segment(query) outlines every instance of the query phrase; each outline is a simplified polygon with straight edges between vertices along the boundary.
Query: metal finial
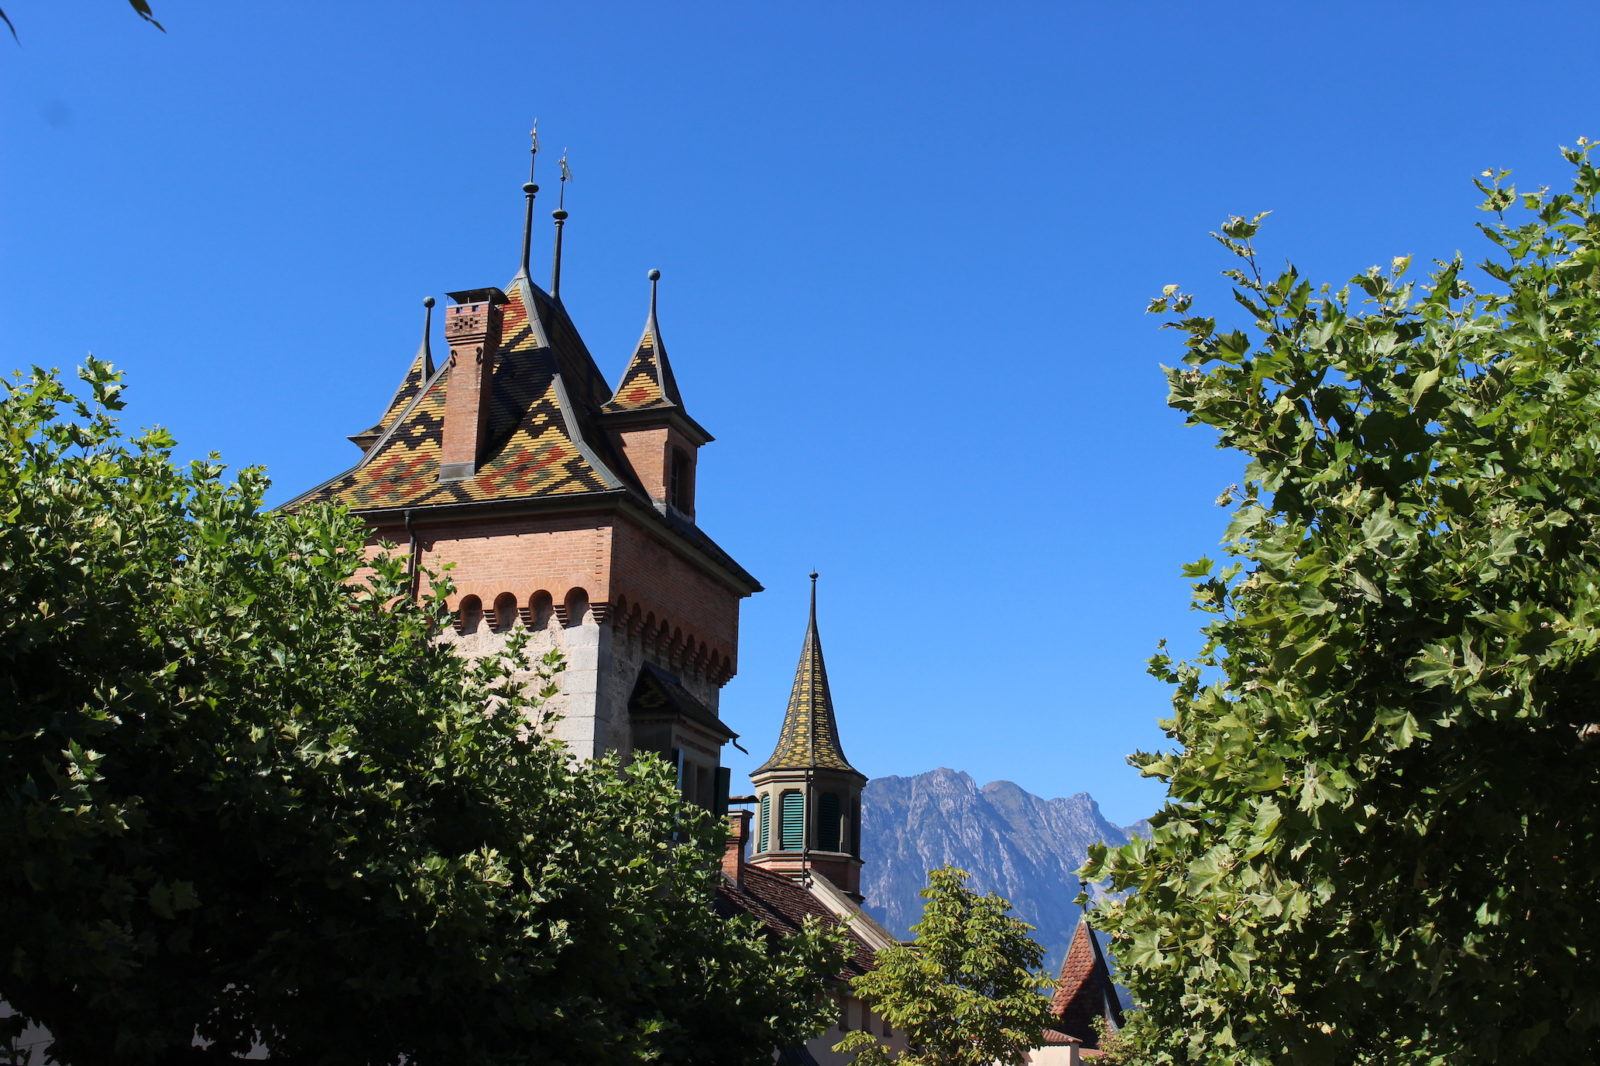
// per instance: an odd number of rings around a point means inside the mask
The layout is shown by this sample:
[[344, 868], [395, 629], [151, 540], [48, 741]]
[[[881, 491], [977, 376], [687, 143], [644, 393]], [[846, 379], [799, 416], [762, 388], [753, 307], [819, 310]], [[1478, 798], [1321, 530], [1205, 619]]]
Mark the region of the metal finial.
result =
[[559, 161], [560, 177], [560, 186], [558, 198], [558, 208], [564, 208], [564, 193], [566, 183], [573, 178], [568, 163], [568, 149], [563, 148], [563, 153]]
[[551, 292], [552, 298], [559, 300], [561, 275], [564, 224], [569, 214], [563, 209], [558, 209], [552, 213], [555, 229]]
[[536, 157], [539, 150], [538, 133], [537, 128], [538, 122], [537, 118], [534, 118], [530, 132], [530, 163], [529, 182], [531, 183], [534, 177], [534, 166], [536, 162]]
[[522, 186], [526, 201], [521, 260], [522, 273], [528, 276], [529, 270], [534, 200], [539, 188], [536, 184], [530, 181]]
[[425, 318], [421, 344], [421, 352], [423, 356], [423, 368], [425, 377], [431, 377], [434, 371], [434, 367], [431, 349], [431, 322], [432, 310], [436, 302], [433, 296], [427, 296], [422, 300], [425, 311]]
[[650, 311], [650, 318], [652, 322], [655, 320], [657, 311], [657, 288], [661, 273], [658, 269], [652, 269], [647, 272], [647, 277], [651, 284]]
[[810, 598], [810, 625], [814, 630], [816, 621], [816, 597], [818, 573], [813, 570], [809, 575], [811, 583]]

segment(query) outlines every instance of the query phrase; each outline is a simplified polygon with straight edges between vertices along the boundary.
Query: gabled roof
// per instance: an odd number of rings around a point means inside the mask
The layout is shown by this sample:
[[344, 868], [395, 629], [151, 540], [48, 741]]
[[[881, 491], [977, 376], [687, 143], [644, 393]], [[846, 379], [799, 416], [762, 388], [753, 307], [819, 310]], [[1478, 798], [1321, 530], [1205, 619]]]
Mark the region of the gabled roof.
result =
[[1097, 1047], [1097, 1037], [1092, 1020], [1100, 1017], [1113, 1030], [1122, 1028], [1124, 1020], [1117, 994], [1104, 955], [1087, 922], [1080, 921], [1064, 961], [1050, 1010], [1056, 1020], [1052, 1028], [1079, 1039], [1089, 1048]]
[[851, 954], [838, 978], [845, 979], [857, 976], [875, 967], [875, 952], [865, 939], [810, 892], [790, 878], [746, 863], [742, 866], [738, 884], [724, 876], [717, 889], [716, 901], [719, 912], [725, 916], [748, 914], [760, 921], [771, 936], [784, 937], [798, 932], [808, 916], [831, 926], [846, 925], [850, 939]]
[[[285, 505], [296, 506], [319, 500], [337, 501], [357, 511], [441, 504], [515, 500], [624, 489], [632, 477], [594, 421], [609, 394], [608, 386], [563, 309], [521, 273], [508, 285], [501, 337], [493, 368], [487, 447], [476, 474], [463, 480], [441, 483], [438, 478], [445, 398], [451, 381], [449, 363], [410, 391], [411, 374], [377, 427], [381, 432], [355, 467]], [[420, 351], [412, 371], [426, 364]]]
[[656, 313], [656, 286], [660, 272], [652, 270], [650, 308], [645, 327], [634, 353], [615, 392], [605, 406], [605, 411], [614, 412], [670, 407], [682, 408], [682, 401], [661, 336]]
[[857, 773], [843, 753], [816, 622], [816, 576], [813, 572], [809, 621], [794, 681], [780, 734], [772, 755], [754, 774], [775, 770], [821, 768]]
[[664, 718], [687, 721], [727, 740], [737, 740], [739, 736], [683, 687], [678, 677], [647, 661], [643, 663], [628, 704], [630, 715], [636, 719]]

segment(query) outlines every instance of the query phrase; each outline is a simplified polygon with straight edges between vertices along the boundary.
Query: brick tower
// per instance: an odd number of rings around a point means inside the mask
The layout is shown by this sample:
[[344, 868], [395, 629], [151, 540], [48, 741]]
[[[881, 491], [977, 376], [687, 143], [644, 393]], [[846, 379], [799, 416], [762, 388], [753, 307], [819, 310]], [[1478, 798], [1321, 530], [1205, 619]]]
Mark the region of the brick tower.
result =
[[[427, 335], [378, 423], [350, 438], [363, 452], [353, 467], [285, 505], [290, 508], [321, 500], [341, 502], [368, 521], [371, 545], [385, 539], [403, 545], [419, 571], [452, 564], [454, 632], [445, 636], [471, 655], [502, 645], [514, 626], [532, 630], [534, 652], [560, 647], [567, 662], [553, 707], [562, 717], [554, 732], [581, 758], [610, 750], [657, 753], [677, 763], [686, 796], [716, 810], [727, 789], [720, 746], [736, 736], [718, 718], [719, 691], [736, 670], [739, 602], [761, 586], [694, 523], [697, 449], [713, 439], [685, 410], [656, 319], [658, 271], [650, 271], [650, 304], [643, 334], [616, 390], [610, 389], [559, 299], [532, 283], [527, 268], [529, 225], [524, 225], [523, 266], [506, 287], [451, 292], [444, 322], [450, 355], [435, 369]], [[530, 224], [535, 185], [525, 186]]]
[[756, 841], [750, 863], [799, 879], [818, 873], [860, 902], [860, 858], [861, 791], [868, 779], [849, 764], [841, 745], [816, 621], [816, 573], [812, 573], [810, 613], [796, 674], [780, 734], [772, 756], [750, 776], [757, 798]]

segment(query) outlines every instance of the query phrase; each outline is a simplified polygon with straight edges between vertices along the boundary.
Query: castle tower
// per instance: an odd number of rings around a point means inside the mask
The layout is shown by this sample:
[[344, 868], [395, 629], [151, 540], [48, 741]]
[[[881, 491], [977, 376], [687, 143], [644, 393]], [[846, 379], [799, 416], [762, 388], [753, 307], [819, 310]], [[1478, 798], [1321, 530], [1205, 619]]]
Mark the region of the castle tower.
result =
[[860, 856], [861, 792], [867, 779], [850, 765], [841, 746], [817, 625], [816, 612], [816, 573], [812, 573], [810, 613], [796, 675], [778, 740], [771, 757], [750, 776], [757, 796], [756, 839], [751, 864], [800, 879], [815, 872], [860, 902]]
[[562, 716], [554, 731], [582, 759], [610, 750], [656, 753], [676, 763], [686, 796], [718, 811], [727, 792], [720, 745], [736, 736], [718, 718], [719, 692], [736, 670], [739, 602], [761, 586], [694, 523], [696, 452], [713, 438], [687, 414], [660, 336], [654, 270], [645, 330], [618, 389], [611, 390], [561, 302], [532, 282], [526, 265], [535, 186], [529, 183], [522, 268], [505, 287], [454, 291], [444, 316], [449, 355], [435, 368], [427, 336], [376, 426], [351, 437], [363, 453], [351, 468], [284, 505], [292, 509], [317, 501], [341, 502], [368, 521], [372, 549], [382, 540], [402, 545], [417, 573], [449, 571], [454, 631], [445, 636], [471, 655], [501, 647], [515, 627], [532, 630], [534, 653], [559, 647], [567, 661], [552, 708]]

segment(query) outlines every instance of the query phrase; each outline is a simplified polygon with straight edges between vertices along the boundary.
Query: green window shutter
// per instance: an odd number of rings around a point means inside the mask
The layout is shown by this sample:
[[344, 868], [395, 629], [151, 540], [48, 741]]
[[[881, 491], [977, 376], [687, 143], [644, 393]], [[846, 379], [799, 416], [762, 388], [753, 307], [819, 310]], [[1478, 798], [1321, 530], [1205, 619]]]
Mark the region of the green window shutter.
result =
[[780, 797], [780, 849], [784, 851], [801, 851], [804, 846], [804, 804], [802, 794], [797, 791], [786, 791]]
[[725, 818], [728, 810], [731, 787], [731, 769], [718, 766], [715, 771], [715, 795], [713, 799], [713, 813], [719, 817]]
[[759, 806], [757, 853], [764, 853], [768, 850], [771, 807], [771, 798], [769, 794], [764, 794], [760, 797]]
[[818, 798], [816, 836], [817, 846], [819, 850], [836, 852], [840, 850], [840, 801], [837, 793], [825, 792]]

